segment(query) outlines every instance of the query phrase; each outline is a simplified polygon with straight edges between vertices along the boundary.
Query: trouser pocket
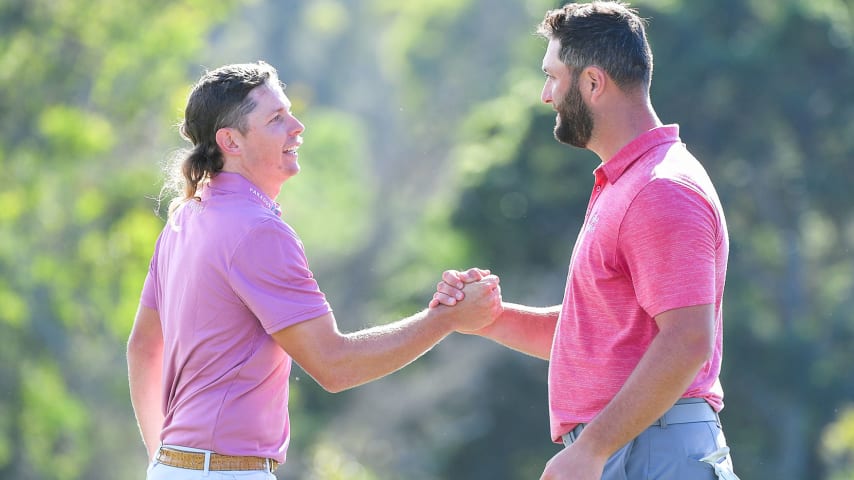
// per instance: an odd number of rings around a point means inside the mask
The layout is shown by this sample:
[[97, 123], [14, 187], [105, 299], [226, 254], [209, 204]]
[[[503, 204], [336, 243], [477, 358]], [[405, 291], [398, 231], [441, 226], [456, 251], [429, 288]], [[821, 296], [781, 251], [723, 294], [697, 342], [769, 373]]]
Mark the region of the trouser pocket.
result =
[[719, 480], [739, 480], [739, 478], [733, 471], [732, 463], [729, 457], [729, 447], [724, 446], [699, 460], [712, 466], [716, 475]]

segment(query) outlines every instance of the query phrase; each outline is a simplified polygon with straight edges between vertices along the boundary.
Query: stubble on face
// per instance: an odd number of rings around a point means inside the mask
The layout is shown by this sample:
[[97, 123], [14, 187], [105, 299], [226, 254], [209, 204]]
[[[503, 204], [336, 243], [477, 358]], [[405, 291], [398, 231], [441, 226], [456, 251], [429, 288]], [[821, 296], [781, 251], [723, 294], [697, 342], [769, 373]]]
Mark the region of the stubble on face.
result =
[[573, 81], [560, 103], [556, 107], [557, 115], [554, 136], [559, 142], [580, 148], [586, 148], [591, 139], [594, 123], [592, 113], [582, 98], [579, 86], [579, 74], [573, 72]]

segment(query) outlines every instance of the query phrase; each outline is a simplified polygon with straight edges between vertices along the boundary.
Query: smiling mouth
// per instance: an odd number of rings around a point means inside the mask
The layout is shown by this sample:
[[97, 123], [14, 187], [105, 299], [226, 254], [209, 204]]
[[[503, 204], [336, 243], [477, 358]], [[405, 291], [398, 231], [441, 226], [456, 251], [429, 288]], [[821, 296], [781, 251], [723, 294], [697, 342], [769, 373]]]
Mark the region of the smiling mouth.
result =
[[283, 153], [288, 154], [296, 154], [298, 149], [299, 149], [299, 146], [294, 146], [287, 149], [283, 150]]

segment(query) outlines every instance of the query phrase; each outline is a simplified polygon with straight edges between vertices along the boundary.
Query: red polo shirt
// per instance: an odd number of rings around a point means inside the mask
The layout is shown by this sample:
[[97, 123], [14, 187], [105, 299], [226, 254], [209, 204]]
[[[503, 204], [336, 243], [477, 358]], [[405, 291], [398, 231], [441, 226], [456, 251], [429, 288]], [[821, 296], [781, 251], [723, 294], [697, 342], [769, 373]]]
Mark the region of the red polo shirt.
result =
[[728, 254], [728, 235], [723, 211], [713, 185], [701, 164], [689, 153], [679, 139], [677, 124], [651, 129], [634, 140], [594, 171], [595, 182], [584, 223], [571, 256], [564, 299], [552, 346], [549, 373], [549, 393], [551, 436], [556, 441], [579, 423], [588, 423], [611, 401], [640, 361], [658, 331], [654, 317], [672, 309], [707, 304], [715, 304], [715, 344], [713, 356], [701, 369], [684, 396], [705, 398], [717, 411], [723, 407], [723, 394], [718, 378], [721, 364], [722, 338], [721, 308]]

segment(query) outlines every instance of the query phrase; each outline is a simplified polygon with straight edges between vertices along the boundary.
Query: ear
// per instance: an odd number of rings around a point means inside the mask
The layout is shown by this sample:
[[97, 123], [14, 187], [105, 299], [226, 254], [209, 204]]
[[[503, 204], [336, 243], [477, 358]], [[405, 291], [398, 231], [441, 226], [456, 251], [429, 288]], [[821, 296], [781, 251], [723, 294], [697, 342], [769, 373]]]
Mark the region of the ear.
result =
[[238, 135], [240, 134], [236, 130], [230, 127], [224, 127], [217, 130], [215, 137], [218, 146], [224, 155], [239, 155], [241, 150]]
[[596, 65], [592, 65], [585, 68], [581, 73], [580, 88], [582, 94], [589, 102], [594, 103], [600, 99], [605, 92], [610, 83], [610, 78], [603, 69]]

